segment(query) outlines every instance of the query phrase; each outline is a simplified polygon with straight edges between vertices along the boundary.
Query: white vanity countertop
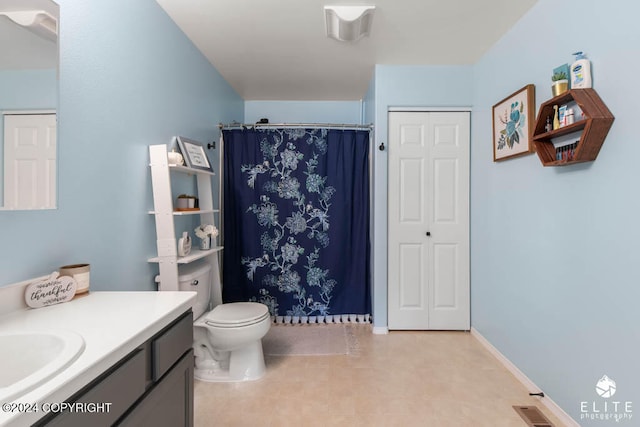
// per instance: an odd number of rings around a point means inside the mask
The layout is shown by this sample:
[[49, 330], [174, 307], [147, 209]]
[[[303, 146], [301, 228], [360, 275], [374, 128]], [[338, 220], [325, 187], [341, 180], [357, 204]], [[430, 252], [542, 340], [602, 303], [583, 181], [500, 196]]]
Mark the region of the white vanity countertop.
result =
[[[16, 403], [61, 403], [90, 382], [191, 307], [196, 294], [195, 292], [92, 292], [84, 296], [80, 296], [69, 302], [41, 308], [22, 310], [0, 317], [0, 333], [24, 330], [41, 330], [62, 329], [72, 331], [81, 335], [85, 342], [85, 349], [71, 365], [45, 383], [15, 400]], [[33, 413], [7, 412], [0, 410], [0, 426], [19, 426], [30, 425], [47, 414], [40, 411]]]

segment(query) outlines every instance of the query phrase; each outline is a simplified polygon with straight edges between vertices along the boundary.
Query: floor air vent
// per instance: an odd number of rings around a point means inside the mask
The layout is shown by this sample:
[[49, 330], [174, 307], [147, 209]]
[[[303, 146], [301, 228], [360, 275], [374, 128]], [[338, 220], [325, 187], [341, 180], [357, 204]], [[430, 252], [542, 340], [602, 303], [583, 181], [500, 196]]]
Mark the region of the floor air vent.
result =
[[554, 427], [553, 425], [536, 406], [512, 406], [516, 411], [530, 427]]

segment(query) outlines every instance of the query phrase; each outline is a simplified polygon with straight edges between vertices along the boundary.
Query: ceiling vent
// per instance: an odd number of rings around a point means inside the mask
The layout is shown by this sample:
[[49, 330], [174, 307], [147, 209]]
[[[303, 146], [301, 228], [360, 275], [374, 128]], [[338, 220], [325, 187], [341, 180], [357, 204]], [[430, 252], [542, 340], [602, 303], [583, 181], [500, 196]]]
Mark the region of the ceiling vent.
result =
[[327, 36], [336, 40], [349, 42], [358, 40], [361, 38], [370, 34], [375, 6], [324, 6], [325, 16], [325, 24]]

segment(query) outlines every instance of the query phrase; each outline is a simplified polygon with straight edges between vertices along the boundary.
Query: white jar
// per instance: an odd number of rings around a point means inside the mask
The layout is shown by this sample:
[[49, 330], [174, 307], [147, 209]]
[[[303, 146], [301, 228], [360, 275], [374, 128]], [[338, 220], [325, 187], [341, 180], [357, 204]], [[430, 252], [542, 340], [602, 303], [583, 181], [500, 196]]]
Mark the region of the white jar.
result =
[[171, 165], [184, 165], [184, 160], [182, 155], [174, 150], [174, 151], [168, 153], [168, 164]]

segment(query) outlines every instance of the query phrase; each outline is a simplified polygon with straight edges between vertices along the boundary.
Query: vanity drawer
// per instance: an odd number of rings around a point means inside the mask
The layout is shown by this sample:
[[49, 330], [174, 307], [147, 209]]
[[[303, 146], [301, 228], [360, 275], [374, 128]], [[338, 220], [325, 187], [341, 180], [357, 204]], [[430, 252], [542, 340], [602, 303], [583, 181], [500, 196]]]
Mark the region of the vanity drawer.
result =
[[145, 392], [147, 383], [146, 378], [147, 353], [143, 348], [139, 348], [133, 352], [124, 361], [105, 373], [101, 377], [79, 393], [78, 397], [68, 401], [80, 404], [110, 404], [108, 411], [84, 412], [65, 412], [58, 415], [45, 425], [49, 426], [76, 427], [93, 425], [98, 426], [111, 425], [133, 405]]
[[164, 330], [151, 340], [152, 364], [152, 380], [156, 381], [164, 375], [193, 345], [193, 316], [192, 312], [188, 312]]

